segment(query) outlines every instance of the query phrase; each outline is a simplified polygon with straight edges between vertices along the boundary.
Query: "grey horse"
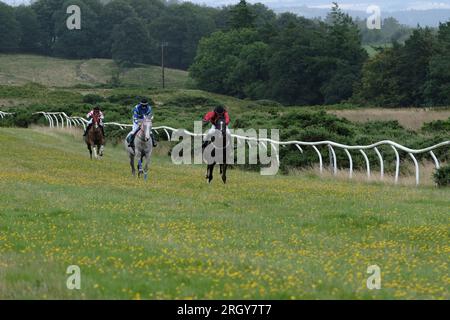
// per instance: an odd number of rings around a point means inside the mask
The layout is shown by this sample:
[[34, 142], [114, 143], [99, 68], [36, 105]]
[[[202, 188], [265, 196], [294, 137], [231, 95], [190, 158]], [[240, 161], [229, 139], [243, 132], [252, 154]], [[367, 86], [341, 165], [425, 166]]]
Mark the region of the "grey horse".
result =
[[152, 127], [152, 118], [145, 117], [141, 122], [140, 129], [136, 135], [134, 142], [134, 149], [128, 146], [128, 143], [125, 139], [125, 146], [129, 156], [130, 160], [130, 164], [133, 176], [136, 176], [135, 161], [137, 159], [138, 167], [138, 177], [141, 177], [142, 174], [146, 182], [148, 179], [148, 170], [150, 162], [153, 146], [151, 135]]

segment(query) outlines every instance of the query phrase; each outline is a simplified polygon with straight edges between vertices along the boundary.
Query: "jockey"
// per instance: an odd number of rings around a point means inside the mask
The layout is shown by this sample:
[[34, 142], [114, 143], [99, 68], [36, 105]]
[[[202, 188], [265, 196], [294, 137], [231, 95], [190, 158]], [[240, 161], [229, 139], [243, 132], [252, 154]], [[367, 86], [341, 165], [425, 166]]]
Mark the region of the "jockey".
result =
[[[148, 103], [147, 99], [142, 99], [140, 103], [133, 108], [133, 126], [132, 131], [128, 134], [127, 138], [127, 142], [128, 142], [130, 147], [132, 146], [135, 136], [138, 132], [140, 129], [140, 125], [142, 120], [146, 117], [152, 118], [153, 117], [153, 113], [152, 106]], [[155, 137], [154, 136], [153, 132], [151, 132], [151, 136], [153, 145], [153, 147], [157, 147], [157, 142]]]
[[87, 136], [86, 135], [89, 129], [92, 125], [94, 117], [94, 115], [97, 115], [99, 118], [99, 124], [101, 128], [103, 134], [104, 136], [104, 123], [103, 125], [104, 115], [102, 111], [101, 111], [99, 106], [95, 106], [86, 116], [86, 117], [89, 121], [88, 122], [85, 130], [83, 136]]
[[227, 126], [226, 130], [228, 135], [230, 132], [228, 126], [230, 122], [230, 118], [228, 113], [226, 109], [225, 109], [221, 106], [219, 106], [214, 109], [214, 111], [207, 112], [203, 118], [203, 122], [206, 123], [211, 123], [211, 127], [206, 136], [205, 141], [203, 144], [203, 148], [204, 147], [208, 144], [209, 137], [213, 135], [215, 131], [216, 127], [215, 126], [216, 122], [219, 118], [223, 116], [225, 118], [225, 122]]

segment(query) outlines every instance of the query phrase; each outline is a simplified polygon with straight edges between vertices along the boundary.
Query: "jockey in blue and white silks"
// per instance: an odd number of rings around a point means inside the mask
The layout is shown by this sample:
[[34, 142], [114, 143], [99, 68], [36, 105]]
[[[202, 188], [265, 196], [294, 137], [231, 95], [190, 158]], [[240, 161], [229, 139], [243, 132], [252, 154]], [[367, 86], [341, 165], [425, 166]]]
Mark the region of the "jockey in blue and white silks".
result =
[[[140, 129], [140, 125], [142, 120], [146, 117], [151, 118], [153, 117], [153, 112], [152, 107], [148, 102], [146, 99], [142, 99], [140, 103], [133, 108], [133, 126], [132, 131], [128, 134], [127, 139], [128, 142], [130, 146], [131, 146], [137, 133]], [[151, 133], [152, 143], [153, 141], [153, 146], [156, 147], [157, 143], [153, 133]]]

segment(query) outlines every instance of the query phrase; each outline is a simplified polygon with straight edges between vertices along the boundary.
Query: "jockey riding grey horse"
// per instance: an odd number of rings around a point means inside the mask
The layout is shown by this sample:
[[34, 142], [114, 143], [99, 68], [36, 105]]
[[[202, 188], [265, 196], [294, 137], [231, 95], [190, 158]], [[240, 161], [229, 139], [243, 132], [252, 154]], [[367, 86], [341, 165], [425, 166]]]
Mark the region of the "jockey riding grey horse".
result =
[[138, 166], [138, 178], [142, 175], [144, 176], [144, 180], [148, 180], [148, 170], [153, 147], [152, 130], [152, 117], [145, 116], [140, 123], [140, 129], [136, 135], [134, 142], [134, 148], [130, 146], [128, 141], [125, 139], [125, 146], [127, 150], [130, 160], [130, 165], [132, 170], [132, 174], [134, 177], [136, 172], [135, 165], [135, 160], [137, 160]]

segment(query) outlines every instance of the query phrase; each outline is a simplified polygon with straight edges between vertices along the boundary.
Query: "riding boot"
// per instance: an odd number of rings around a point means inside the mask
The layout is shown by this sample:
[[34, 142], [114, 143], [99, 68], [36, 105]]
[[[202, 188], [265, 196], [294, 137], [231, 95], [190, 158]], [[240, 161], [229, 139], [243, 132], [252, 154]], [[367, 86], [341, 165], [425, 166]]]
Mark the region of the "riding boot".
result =
[[131, 134], [127, 137], [128, 147], [132, 148], [130, 147], [133, 147], [133, 145], [135, 137], [136, 134]]
[[152, 143], [153, 147], [157, 147], [157, 141], [154, 134], [152, 132], [151, 135]]
[[102, 135], [105, 137], [104, 127], [102, 125], [101, 127]]

